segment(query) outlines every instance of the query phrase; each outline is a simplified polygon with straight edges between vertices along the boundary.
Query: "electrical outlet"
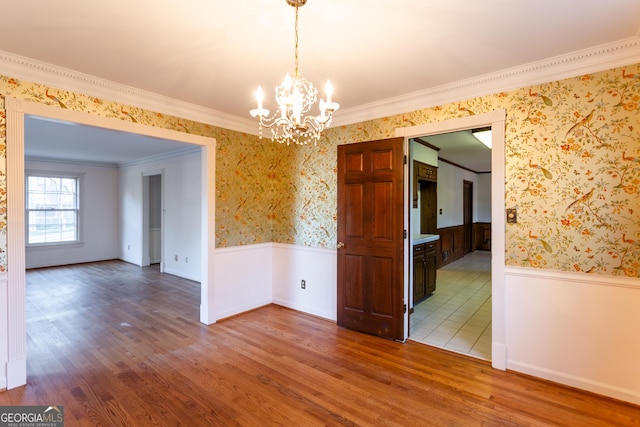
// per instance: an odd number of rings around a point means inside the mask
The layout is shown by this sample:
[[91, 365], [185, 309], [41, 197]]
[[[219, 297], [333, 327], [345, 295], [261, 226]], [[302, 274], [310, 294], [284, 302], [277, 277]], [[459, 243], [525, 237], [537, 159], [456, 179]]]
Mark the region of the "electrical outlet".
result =
[[306, 282], [305, 280], [301, 280], [301, 289], [306, 289]]

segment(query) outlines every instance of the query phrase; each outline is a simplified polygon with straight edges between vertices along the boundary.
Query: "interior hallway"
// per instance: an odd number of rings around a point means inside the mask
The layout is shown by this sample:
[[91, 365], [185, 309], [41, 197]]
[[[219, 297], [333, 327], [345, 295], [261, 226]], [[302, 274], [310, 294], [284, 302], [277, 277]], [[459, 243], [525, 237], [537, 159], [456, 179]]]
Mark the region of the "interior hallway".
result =
[[436, 291], [430, 296], [415, 306], [414, 311], [410, 316], [410, 339], [419, 342], [486, 360], [491, 360], [491, 253], [487, 251], [475, 251], [456, 261], [437, 270]]

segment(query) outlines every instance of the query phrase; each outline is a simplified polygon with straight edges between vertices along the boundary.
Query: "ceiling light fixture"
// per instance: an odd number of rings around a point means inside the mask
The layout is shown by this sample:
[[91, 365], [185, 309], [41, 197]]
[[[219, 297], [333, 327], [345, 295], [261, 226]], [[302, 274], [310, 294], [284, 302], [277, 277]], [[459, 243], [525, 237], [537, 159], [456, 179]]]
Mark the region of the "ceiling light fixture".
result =
[[486, 146], [491, 149], [492, 145], [492, 134], [491, 129], [482, 129], [480, 130], [473, 130], [472, 133], [473, 136]]
[[272, 135], [271, 139], [289, 145], [292, 141], [301, 146], [311, 141], [317, 143], [323, 130], [331, 124], [333, 113], [339, 108], [339, 104], [332, 101], [332, 86], [328, 80], [326, 87], [326, 101], [320, 99], [319, 104], [320, 114], [316, 116], [305, 115], [315, 105], [317, 98], [317, 90], [312, 83], [300, 76], [298, 65], [298, 9], [305, 4], [307, 0], [286, 0], [289, 5], [295, 7], [295, 72], [293, 78], [287, 74], [282, 84], [275, 89], [275, 98], [279, 108], [270, 118], [268, 109], [263, 108], [262, 102], [264, 97], [261, 87], [258, 87], [256, 94], [258, 108], [250, 110], [250, 115], [259, 119], [260, 138], [262, 138], [262, 128], [271, 128]]

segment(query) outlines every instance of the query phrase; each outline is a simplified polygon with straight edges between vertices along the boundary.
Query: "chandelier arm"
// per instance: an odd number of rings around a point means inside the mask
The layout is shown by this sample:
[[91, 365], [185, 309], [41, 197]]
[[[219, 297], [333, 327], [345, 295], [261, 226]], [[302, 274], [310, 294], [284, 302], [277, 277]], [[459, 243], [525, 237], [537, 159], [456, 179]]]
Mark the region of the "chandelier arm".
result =
[[282, 118], [278, 111], [269, 117], [259, 117], [259, 126], [266, 128], [271, 128], [278, 125], [284, 125], [289, 123], [288, 117]]
[[321, 133], [324, 128], [324, 126], [323, 126], [318, 123], [314, 123], [310, 121], [305, 120], [305, 124], [314, 131], [312, 133], [311, 130], [310, 130], [305, 133], [307, 133], [311, 136], [313, 136], [319, 138]]

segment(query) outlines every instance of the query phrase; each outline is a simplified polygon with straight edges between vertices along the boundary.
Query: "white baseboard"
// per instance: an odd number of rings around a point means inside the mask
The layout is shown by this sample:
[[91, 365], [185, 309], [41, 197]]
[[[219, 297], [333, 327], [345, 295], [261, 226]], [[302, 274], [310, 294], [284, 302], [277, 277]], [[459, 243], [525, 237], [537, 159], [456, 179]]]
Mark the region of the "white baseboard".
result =
[[329, 320], [335, 322], [335, 313], [322, 310], [318, 310], [316, 307], [312, 307], [294, 303], [282, 299], [274, 298], [273, 303], [278, 305], [298, 311]]
[[119, 258], [116, 256], [111, 256], [107, 257], [103, 257], [97, 258], [93, 257], [89, 258], [84, 258], [66, 259], [63, 261], [55, 261], [45, 262], [33, 263], [25, 265], [26, 269], [40, 268], [53, 267], [57, 266], [66, 265], [80, 264], [94, 262], [110, 261]]
[[231, 307], [225, 307], [225, 309], [216, 312], [217, 321], [246, 312], [268, 305], [272, 303], [271, 299], [267, 299], [260, 301], [253, 301], [250, 303], [243, 305], [239, 305]]
[[561, 384], [566, 385], [606, 396], [640, 405], [640, 391], [621, 388], [610, 384], [594, 381], [587, 378], [569, 375], [565, 373], [512, 360], [508, 362], [508, 369]]
[[200, 282], [200, 277], [198, 276], [193, 276], [177, 270], [170, 269], [165, 267], [164, 272], [165, 273], [169, 274], [189, 280], [195, 281], [196, 282]]

